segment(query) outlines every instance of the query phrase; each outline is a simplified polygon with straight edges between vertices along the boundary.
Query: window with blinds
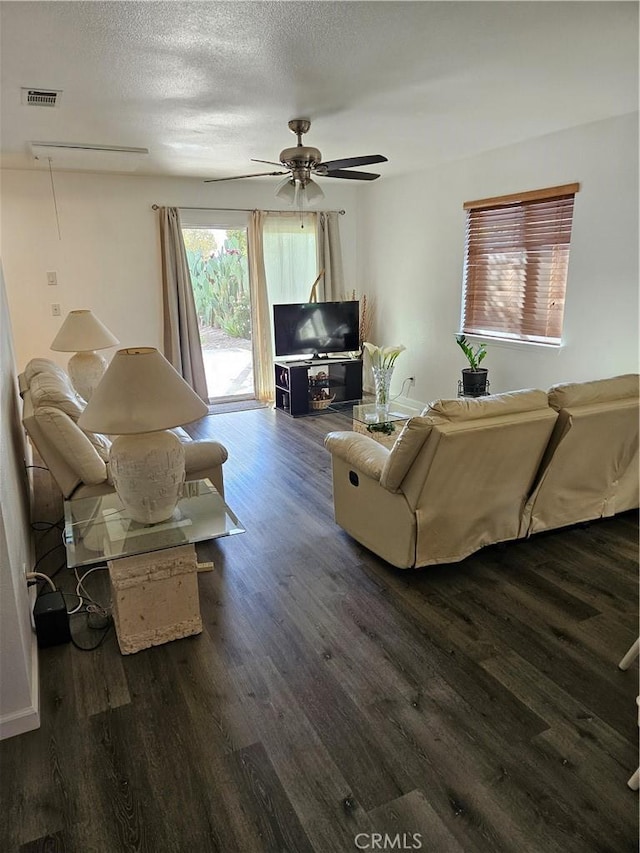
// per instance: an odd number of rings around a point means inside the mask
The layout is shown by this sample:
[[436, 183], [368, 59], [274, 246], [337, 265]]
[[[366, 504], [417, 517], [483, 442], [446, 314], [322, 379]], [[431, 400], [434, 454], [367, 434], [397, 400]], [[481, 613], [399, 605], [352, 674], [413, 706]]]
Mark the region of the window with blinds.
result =
[[467, 214], [463, 292], [462, 331], [469, 335], [559, 345], [561, 341], [574, 200], [579, 187], [577, 183], [518, 194], [464, 203]]

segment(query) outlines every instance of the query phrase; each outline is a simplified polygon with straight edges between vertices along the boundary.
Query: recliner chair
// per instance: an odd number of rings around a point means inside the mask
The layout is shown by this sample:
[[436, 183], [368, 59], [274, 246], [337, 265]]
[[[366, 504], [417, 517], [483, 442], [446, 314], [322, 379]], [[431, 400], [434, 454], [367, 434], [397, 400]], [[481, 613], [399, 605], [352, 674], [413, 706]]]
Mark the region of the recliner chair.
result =
[[441, 400], [431, 404], [421, 416], [409, 420], [390, 451], [367, 436], [352, 432], [331, 432], [325, 439], [325, 445], [332, 455], [335, 520], [352, 537], [394, 566], [405, 568], [459, 561], [484, 546], [518, 538], [523, 511], [558, 416], [548, 404], [547, 394], [540, 390], [526, 390], [475, 399]]

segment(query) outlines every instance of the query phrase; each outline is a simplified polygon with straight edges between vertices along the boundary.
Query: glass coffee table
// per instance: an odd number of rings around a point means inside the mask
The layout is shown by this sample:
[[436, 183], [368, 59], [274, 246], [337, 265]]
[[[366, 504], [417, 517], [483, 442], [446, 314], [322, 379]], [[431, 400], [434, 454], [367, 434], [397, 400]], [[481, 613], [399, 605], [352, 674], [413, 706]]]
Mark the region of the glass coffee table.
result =
[[204, 541], [245, 532], [238, 519], [209, 480], [185, 481], [183, 495], [178, 502], [171, 519], [159, 523], [148, 525], [133, 521], [127, 514], [116, 493], [64, 501], [65, 520], [64, 541], [67, 552], [67, 564], [71, 568]]
[[386, 446], [392, 446], [401, 430], [409, 419], [420, 415], [423, 407], [418, 408], [395, 402], [389, 404], [388, 412], [377, 406], [373, 399], [362, 399], [360, 400], [335, 403], [328, 407], [327, 411], [342, 415], [349, 420], [351, 427], [354, 431], [368, 435]]

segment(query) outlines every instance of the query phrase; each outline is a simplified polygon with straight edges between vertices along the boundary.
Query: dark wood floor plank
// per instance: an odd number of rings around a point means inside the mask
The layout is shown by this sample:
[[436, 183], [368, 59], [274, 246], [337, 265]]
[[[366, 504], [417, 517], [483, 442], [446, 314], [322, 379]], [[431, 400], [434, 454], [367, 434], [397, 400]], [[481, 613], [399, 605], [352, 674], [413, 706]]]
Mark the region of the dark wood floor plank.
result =
[[[608, 834], [615, 842], [610, 849], [626, 842], [624, 820], [620, 823], [605, 806], [600, 791], [585, 789], [577, 793], [575, 769], [564, 763], [565, 779], [558, 778], [554, 760], [539, 746], [548, 730], [528, 740], [508, 738], [496, 730], [490, 718], [476, 715], [474, 708], [467, 700], [465, 695], [453, 690], [443, 679], [432, 679], [426, 701], [427, 708], [435, 705], [439, 710], [438, 716], [446, 720], [455, 732], [464, 731], [469, 719], [474, 718], [473, 744], [478, 752], [483, 748], [487, 756], [499, 766], [504, 779], [503, 790], [513, 799], [509, 812], [522, 815], [521, 820], [523, 825], [542, 819], [546, 825], [577, 836], [586, 847], [596, 845], [601, 826], [608, 826]], [[578, 825], [575, 819], [576, 815], [585, 812]], [[535, 813], [530, 810], [530, 802], [536, 803]]]
[[288, 686], [269, 658], [262, 658], [254, 664], [238, 668], [235, 673], [253, 721], [260, 733], [262, 743], [309, 839], [317, 851], [347, 849], [356, 833], [370, 831], [370, 823], [362, 807], [354, 800], [352, 791], [309, 721], [302, 711]]
[[243, 709], [242, 698], [236, 689], [228, 670], [217, 654], [215, 643], [206, 632], [200, 636], [192, 638], [190, 644], [172, 643], [167, 648], [168, 655], [163, 667], [167, 672], [174, 689], [178, 687], [183, 697], [188, 714], [188, 728], [203, 737], [203, 753], [215, 751], [222, 755], [250, 746], [258, 741], [258, 736]]
[[476, 590], [469, 593], [467, 604], [478, 613], [482, 612], [493, 625], [495, 632], [521, 656], [533, 663], [542, 674], [550, 674], [555, 681], [573, 695], [588, 704], [592, 711], [618, 730], [624, 725], [624, 704], [628, 697], [623, 684], [613, 671], [602, 668], [600, 678], [594, 677], [599, 664], [588, 652], [570, 641], [568, 625], [554, 624], [552, 616], [545, 617], [541, 612], [530, 610], [513, 595], [508, 587], [503, 587], [499, 593]]
[[[600, 610], [568, 592], [567, 590], [542, 576], [535, 570], [519, 566], [507, 576], [511, 594], [517, 595], [534, 611], [550, 612], [558, 614], [558, 618], [572, 622], [578, 622], [599, 615]], [[501, 584], [505, 579], [503, 566], [497, 566], [486, 573], [490, 579]]]
[[30, 842], [20, 846], [19, 853], [64, 853], [68, 849], [65, 843], [64, 837], [64, 833], [56, 833], [54, 834], [45, 836], [32, 842]]
[[[581, 789], [589, 791], [589, 802], [596, 802], [599, 811], [598, 822], [611, 824], [611, 837], [618, 840], [621, 850], [625, 845], [632, 846], [619, 828], [624, 827], [628, 819], [629, 809], [637, 797], [626, 785], [637, 761], [637, 749], [628, 749], [626, 755], [628, 759], [624, 766], [604, 750], [594, 750], [591, 742], [574, 726], [557, 724], [535, 738], [535, 743], [555, 766], [559, 765], [567, 771], [566, 785], [575, 788], [577, 779]], [[583, 812], [587, 811], [586, 799], [582, 799]]]
[[[369, 814], [375, 832], [383, 836], [382, 844], [386, 841], [385, 836], [393, 840], [387, 843], [388, 848], [400, 836], [402, 846], [406, 849], [420, 849], [438, 851], [445, 853], [465, 853], [465, 851], [437, 814], [422, 791], [414, 790], [403, 796], [373, 810]], [[372, 845], [373, 838], [362, 838], [360, 843]]]
[[[123, 668], [116, 663], [117, 640], [112, 629], [110, 634], [95, 651], [73, 656], [73, 666], [79, 717], [88, 717], [112, 708], [116, 708], [130, 703], [131, 699]], [[87, 647], [98, 642], [101, 637], [101, 631], [93, 631], [84, 633], [83, 639]]]
[[[293, 420], [268, 408], [210, 416], [188, 428], [196, 436], [221, 440], [230, 451], [224, 474], [227, 500], [247, 529], [245, 534], [198, 545], [200, 559], [214, 559], [215, 571], [198, 575], [203, 634], [122, 657], [112, 632], [97, 651], [84, 653], [69, 645], [40, 651], [42, 728], [0, 743], [0, 773], [3, 781], [0, 851], [60, 849], [68, 853], [119, 853], [131, 850], [159, 853], [258, 853], [286, 850], [338, 853], [355, 849], [356, 834], [420, 832], [432, 853], [555, 853], [624, 853], [637, 848], [636, 800], [625, 784], [637, 761], [637, 665], [621, 673], [616, 664], [637, 633], [638, 513], [632, 513], [483, 550], [459, 563], [413, 571], [394, 570], [334, 525], [331, 492], [331, 458], [322, 445], [326, 431], [349, 427], [338, 415]], [[62, 516], [62, 503], [46, 472], [38, 471], [36, 518], [56, 520]], [[59, 528], [37, 533], [39, 556], [60, 541]], [[55, 547], [38, 566], [55, 573], [65, 552]], [[55, 577], [64, 589], [75, 590], [74, 576], [64, 567]]]
[[627, 685], [628, 693], [624, 714], [626, 722], [624, 735], [593, 714], [587, 702], [577, 698], [567, 689], [554, 681], [550, 674], [545, 674], [513, 650], [502, 656], [483, 662], [482, 667], [546, 721], [549, 726], [544, 730], [568, 727], [593, 747], [613, 757], [624, 766], [630, 767], [632, 763], [629, 758], [636, 737], [633, 695], [634, 685]]
[[[342, 773], [350, 788], [352, 798], [366, 810], [390, 799], [394, 799], [411, 786], [408, 778], [402, 774], [399, 779], [388, 765], [384, 753], [378, 750], [375, 738], [366, 725], [358, 707], [341, 687], [325, 664], [332, 656], [330, 651], [313, 641], [313, 632], [303, 623], [302, 629], [283, 619], [277, 631], [271, 631], [267, 649], [270, 658], [295, 696], [296, 701], [325, 746], [336, 765], [340, 765]], [[278, 616], [270, 607], [264, 596], [256, 596], [254, 614], [256, 621], [262, 618], [267, 634], [269, 621], [278, 623]], [[301, 633], [306, 626], [306, 634]]]
[[252, 841], [250, 849], [267, 853], [312, 853], [313, 849], [266, 753], [261, 744], [254, 744], [228, 756], [225, 762], [235, 770], [235, 775], [242, 780], [241, 794], [249, 820], [253, 826], [255, 835]]
[[[624, 638], [621, 632], [621, 621], [619, 615], [608, 612], [585, 621], [574, 628], [575, 639], [580, 643], [602, 662], [603, 666], [610, 668], [613, 677], [618, 678], [618, 664], [638, 635], [637, 626], [629, 627]], [[633, 668], [637, 671], [637, 662]]]
[[[430, 694], [423, 697], [420, 707], [416, 708], [408, 703], [387, 703], [378, 720], [386, 719], [387, 728], [393, 730], [399, 747], [402, 740], [406, 746], [437, 770], [442, 795], [439, 804], [430, 787], [430, 798], [445, 824], [461, 844], [508, 853], [513, 850], [527, 849], [527, 838], [536, 837], [539, 851], [583, 853], [592, 841], [582, 829], [577, 815], [548, 793], [542, 773], [530, 776], [531, 766], [521, 767], [522, 749], [512, 752], [507, 742], [501, 739], [478, 737], [476, 726], [472, 737], [457, 715], [443, 714], [442, 709], [461, 700], [441, 679], [434, 679]], [[466, 719], [471, 720], [473, 709], [469, 707]], [[458, 833], [462, 827], [466, 836]]]
[[543, 573], [551, 572], [555, 566], [559, 576], [581, 588], [587, 588], [599, 596], [598, 608], [608, 606], [623, 613], [632, 614], [637, 613], [637, 564], [638, 542], [632, 543], [625, 537], [614, 536], [605, 543], [602, 538], [603, 532], [597, 533], [600, 526], [605, 530], [626, 530], [626, 518], [618, 523], [618, 519], [602, 519], [583, 529], [579, 527], [545, 533], [506, 547], [505, 555], [512, 556], [516, 565], [520, 563], [535, 569], [540, 566]]
[[20, 846], [48, 836], [57, 836], [69, 821], [65, 808], [65, 802], [54, 780], [55, 758], [57, 751], [56, 733], [64, 719], [75, 720], [75, 695], [66, 662], [66, 649], [60, 646], [41, 651], [40, 666], [46, 666], [50, 678], [43, 679], [40, 696], [41, 728], [0, 743], [0, 781], [2, 785], [2, 819], [0, 823], [0, 850], [15, 851]]
[[615, 614], [619, 613], [627, 617], [636, 613], [635, 605], [634, 578], [629, 572], [621, 578], [612, 577], [611, 564], [616, 562], [613, 556], [604, 572], [600, 565], [593, 569], [589, 564], [580, 566], [573, 561], [565, 562], [554, 559], [542, 561], [536, 564], [535, 569], [539, 576], [546, 578], [576, 597], [592, 605], [601, 612]]
[[[486, 756], [480, 756], [476, 751], [467, 749], [450, 730], [446, 722], [436, 715], [430, 716], [428, 708], [414, 709], [409, 703], [398, 701], [378, 702], [367, 710], [385, 748], [414, 778], [422, 780], [423, 791], [428, 792], [429, 803], [442, 823], [465, 851], [505, 851], [502, 840], [504, 834], [515, 842], [517, 838], [517, 826], [510, 827], [509, 810], [503, 815], [491, 792], [486, 793], [484, 782], [494, 774]], [[501, 777], [498, 769], [495, 777]]]
[[[153, 663], [155, 688], [147, 688], [138, 699], [139, 712], [133, 716], [131, 705], [93, 718], [91, 724], [100, 728], [105, 785], [100, 789], [104, 805], [111, 803], [116, 815], [119, 836], [115, 849], [136, 849], [135, 843], [141, 844], [143, 849], [177, 852], [191, 849], [223, 853], [248, 839], [243, 832], [246, 820], [240, 807], [240, 792], [227, 771], [218, 750], [208, 754], [201, 746], [207, 741], [207, 731], [200, 740], [189, 726], [186, 708], [180, 699], [172, 695], [171, 674], [160, 660]], [[142, 658], [154, 651], [147, 650], [136, 657], [139, 672], [143, 667]]]
[[[483, 622], [467, 605], [467, 597], [455, 594], [443, 603], [442, 597], [425, 594], [424, 590], [419, 594], [405, 593], [400, 586], [401, 599], [389, 598], [391, 602], [419, 615], [427, 637], [432, 670], [462, 694], [466, 695], [478, 714], [494, 720], [495, 727], [510, 737], [519, 738], [532, 736], [546, 729], [546, 723], [511, 692], [505, 689], [491, 677], [485, 678], [481, 675], [485, 670], [477, 662], [502, 653], [507, 647], [497, 633], [491, 632]], [[491, 637], [491, 655], [487, 654], [487, 643], [481, 656], [468, 652], [468, 637], [459, 630], [451, 630], [449, 620], [438, 618], [445, 607], [451, 613], [455, 612], [457, 620], [471, 624], [478, 633], [478, 639]], [[419, 703], [421, 690], [412, 697], [413, 703]], [[495, 707], [501, 707], [501, 714], [495, 715]], [[479, 584], [477, 577], [471, 586], [475, 587]]]

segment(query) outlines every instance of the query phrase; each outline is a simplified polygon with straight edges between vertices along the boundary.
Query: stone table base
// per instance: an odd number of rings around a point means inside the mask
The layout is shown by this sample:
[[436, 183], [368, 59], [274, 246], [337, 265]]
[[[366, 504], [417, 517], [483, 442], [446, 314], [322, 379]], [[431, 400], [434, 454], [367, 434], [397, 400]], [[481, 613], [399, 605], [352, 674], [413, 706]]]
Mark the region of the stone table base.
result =
[[202, 623], [200, 615], [197, 576], [198, 565], [194, 545], [184, 545], [177, 547], [108, 561], [114, 623], [120, 649], [123, 654], [131, 654], [146, 648], [202, 632]]

